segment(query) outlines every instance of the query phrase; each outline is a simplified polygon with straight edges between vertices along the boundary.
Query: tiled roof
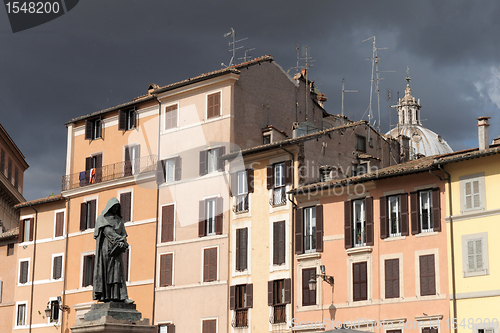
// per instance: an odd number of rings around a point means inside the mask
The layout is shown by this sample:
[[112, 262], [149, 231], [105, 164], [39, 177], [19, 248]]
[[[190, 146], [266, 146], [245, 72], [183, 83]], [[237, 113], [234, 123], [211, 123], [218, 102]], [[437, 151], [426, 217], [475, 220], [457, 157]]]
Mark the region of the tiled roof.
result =
[[60, 194], [56, 195], [52, 195], [44, 198], [37, 199], [30, 201], [19, 203], [13, 207], [17, 209], [41, 204], [65, 200], [65, 198]]
[[4, 239], [14, 238], [18, 237], [19, 233], [19, 227], [17, 227], [12, 229], [11, 229], [5, 232], [0, 234], [0, 240], [6, 240]]
[[[252, 60], [229, 67], [203, 74], [161, 87], [159, 87], [153, 90], [152, 94], [156, 94], [177, 88], [194, 83], [229, 73], [239, 73], [239, 69], [263, 62], [268, 61], [273, 61], [273, 56], [267, 55]], [[132, 101], [109, 108], [86, 115], [75, 118], [66, 123], [66, 125], [81, 120], [99, 115], [107, 112], [114, 111], [156, 98], [154, 96], [148, 95], [143, 95], [133, 99]], [[156, 84], [152, 84], [149, 86], [157, 86]]]

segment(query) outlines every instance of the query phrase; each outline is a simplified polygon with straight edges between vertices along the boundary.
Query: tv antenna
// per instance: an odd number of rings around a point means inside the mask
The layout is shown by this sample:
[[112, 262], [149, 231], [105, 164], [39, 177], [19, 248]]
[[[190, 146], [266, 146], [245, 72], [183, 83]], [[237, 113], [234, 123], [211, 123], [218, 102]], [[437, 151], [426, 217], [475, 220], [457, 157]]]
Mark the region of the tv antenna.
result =
[[249, 38], [245, 38], [238, 40], [236, 40], [236, 35], [235, 30], [231, 27], [231, 31], [225, 34], [224, 33], [224, 37], [232, 36], [232, 41], [229, 42], [229, 48], [230, 46], [229, 52], [232, 52], [232, 56], [228, 66], [227, 64], [227, 66], [223, 63], [221, 63], [221, 65], [226, 67], [230, 67], [234, 65], [235, 54], [235, 50], [243, 48], [245, 46], [236, 47], [236, 43], [237, 43], [245, 40]]
[[310, 95], [310, 87], [308, 79], [308, 68], [313, 67], [313, 65], [309, 63], [316, 61], [311, 59], [308, 54], [308, 47], [306, 44], [305, 49], [305, 56], [304, 58], [300, 58], [298, 59], [305, 60], [305, 68], [304, 66], [305, 72], [305, 116], [306, 122], [308, 119], [308, 99]]
[[342, 102], [341, 111], [341, 115], [344, 116], [344, 93], [356, 93], [360, 91], [356, 90], [345, 90], [345, 81], [346, 80], [342, 79]]
[[252, 51], [256, 49], [254, 48], [250, 48], [252, 49], [247, 49], [244, 51], [245, 53], [244, 57], [241, 57], [237, 59], [239, 60], [244, 60], [242, 61], [246, 62], [251, 59], [250, 51]]

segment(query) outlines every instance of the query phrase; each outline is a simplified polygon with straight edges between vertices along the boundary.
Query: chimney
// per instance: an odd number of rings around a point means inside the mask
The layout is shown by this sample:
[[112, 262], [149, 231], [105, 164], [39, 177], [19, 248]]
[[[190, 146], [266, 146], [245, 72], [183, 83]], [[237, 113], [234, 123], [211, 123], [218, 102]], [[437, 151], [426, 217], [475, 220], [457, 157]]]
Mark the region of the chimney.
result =
[[489, 128], [488, 130], [489, 125], [488, 120], [491, 117], [487, 117], [483, 116], [478, 118], [478, 129], [479, 147], [479, 151], [482, 151], [488, 148], [489, 148]]

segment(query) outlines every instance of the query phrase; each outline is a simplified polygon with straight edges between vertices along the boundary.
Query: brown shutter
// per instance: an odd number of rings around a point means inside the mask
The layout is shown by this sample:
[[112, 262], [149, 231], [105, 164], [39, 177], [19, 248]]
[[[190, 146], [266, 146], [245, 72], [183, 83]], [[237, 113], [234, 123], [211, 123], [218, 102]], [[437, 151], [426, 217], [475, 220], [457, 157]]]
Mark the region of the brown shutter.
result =
[[93, 126], [93, 121], [85, 120], [85, 140], [92, 140], [93, 134], [92, 136]]
[[123, 273], [124, 281], [128, 281], [129, 279], [128, 275], [129, 259], [129, 252], [130, 248], [127, 248], [123, 253], [122, 251], [122, 255]]
[[19, 229], [18, 242], [21, 243], [24, 241], [24, 220], [20, 220], [19, 223]]
[[323, 214], [323, 206], [321, 205], [316, 205], [316, 252], [323, 252], [323, 235], [324, 231]]
[[130, 156], [130, 151], [129, 147], [125, 147], [125, 155], [124, 160], [125, 158], [124, 165], [124, 170], [125, 176], [129, 176], [132, 175], [132, 164]]
[[207, 151], [205, 150], [201, 151], [200, 151], [199, 170], [199, 175], [201, 176], [207, 174], [208, 170], [207, 169]]
[[175, 181], [177, 181], [181, 180], [182, 162], [182, 161], [181, 157], [177, 156], [175, 160]]
[[168, 257], [172, 255], [173, 254], [166, 254], [164, 255], [160, 255], [160, 287], [168, 286], [172, 284], [170, 283], [169, 282], [168, 272], [169, 270], [169, 260], [171, 266], [171, 258]]
[[440, 189], [438, 188], [433, 188], [432, 191], [432, 213], [433, 227], [433, 231], [441, 231], [441, 224], [440, 203]]
[[22, 261], [20, 264], [20, 278], [19, 282], [23, 284], [28, 282], [28, 262], [26, 261]]
[[96, 200], [92, 200], [87, 203], [90, 204], [90, 216], [88, 217], [89, 219], [89, 228], [93, 228], [95, 227], [96, 215]]
[[248, 242], [248, 228], [242, 228], [240, 232], [240, 270], [246, 270], [248, 266], [247, 260]]
[[373, 197], [367, 197], [365, 200], [365, 207], [366, 229], [366, 245], [371, 246], [375, 245], [374, 244], [374, 233], [373, 212]]
[[274, 281], [268, 281], [268, 306], [272, 306], [274, 305], [273, 298], [274, 293], [273, 290], [274, 285]]
[[60, 212], [56, 214], [56, 224], [55, 237], [58, 237], [63, 235], [64, 223], [64, 212]]
[[210, 118], [214, 117], [214, 94], [212, 94], [207, 96], [207, 118]]
[[420, 230], [419, 214], [418, 195], [418, 193], [416, 192], [411, 192], [410, 195], [410, 203], [411, 225], [411, 235], [418, 234]]
[[87, 222], [87, 202], [83, 202], [81, 203], [80, 220], [80, 231], [86, 230]]
[[291, 302], [291, 290], [292, 286], [291, 283], [291, 279], [284, 279], [284, 288], [285, 294], [284, 303], [286, 304], [290, 304]]
[[220, 109], [220, 92], [213, 94], [214, 95], [213, 108], [213, 116], [215, 117], [220, 115], [221, 114]]
[[127, 112], [123, 110], [119, 110], [119, 119], [118, 130], [126, 131], [126, 128]]
[[225, 147], [223, 146], [217, 149], [218, 157], [218, 162], [217, 160], [218, 166], [218, 170], [220, 171], [224, 171], [225, 164], [225, 160], [221, 158], [225, 153]]
[[303, 249], [303, 210], [304, 209], [300, 208], [295, 210], [295, 254], [302, 254], [304, 250]]
[[309, 305], [310, 303], [310, 295], [308, 282], [310, 279], [310, 273], [308, 269], [303, 269], [302, 272], [302, 305]]
[[278, 223], [278, 264], [284, 264], [286, 255], [285, 253], [286, 249], [285, 238], [285, 221], [281, 221], [279, 222]]
[[162, 244], [164, 242], [173, 241], [174, 227], [175, 214], [174, 213], [174, 205], [167, 205], [162, 207], [162, 221], [161, 240]]
[[408, 236], [409, 234], [409, 228], [408, 207], [408, 193], [404, 193], [400, 195], [400, 204], [401, 224], [401, 232], [402, 236]]
[[175, 333], [175, 325], [173, 323], [169, 323], [168, 325], [167, 323], [167, 333]]
[[421, 296], [430, 295], [436, 295], [435, 274], [435, 268], [434, 255], [433, 254], [429, 255], [419, 256], [420, 268], [420, 282]]
[[253, 284], [247, 284], [245, 289], [246, 295], [246, 307], [248, 308], [252, 308], [253, 306]]
[[241, 229], [236, 229], [236, 243], [235, 264], [235, 268], [238, 272], [239, 271], [241, 270], [240, 265], [241, 267], [241, 261], [240, 263], [241, 257], [240, 253], [241, 251]]
[[273, 188], [274, 186], [274, 170], [273, 165], [269, 165], [266, 167], [267, 171], [267, 188], [268, 190]]
[[388, 237], [388, 226], [387, 205], [387, 197], [380, 197], [379, 201], [380, 205], [380, 239], [384, 239]]
[[360, 275], [361, 281], [360, 279], [361, 285], [360, 283], [361, 299], [363, 300], [367, 300], [367, 262], [363, 262], [360, 266]]
[[246, 170], [247, 174], [247, 183], [248, 193], [253, 193], [254, 191], [254, 170], [252, 169], [248, 169]]
[[230, 286], [230, 310], [234, 310], [236, 308], [235, 301], [235, 286]]
[[30, 225], [29, 236], [29, 241], [33, 241], [34, 225], [34, 218], [30, 218], [30, 223], [29, 221]]
[[349, 200], [344, 202], [344, 237], [345, 249], [348, 249], [353, 247], [352, 225], [352, 208], [351, 201]]
[[211, 248], [210, 251], [210, 260], [209, 277], [210, 281], [216, 281], [217, 279], [217, 248]]
[[121, 213], [123, 220], [123, 222], [127, 222], [131, 221], [131, 192], [127, 192], [125, 193], [121, 193], [120, 196], [120, 203]]
[[385, 268], [385, 298], [399, 298], [399, 259], [388, 259], [390, 260], [385, 260], [384, 264]]
[[60, 279], [62, 275], [62, 256], [58, 256], [53, 258], [53, 279]]
[[137, 112], [134, 107], [134, 109], [130, 110], [129, 109], [130, 117], [130, 128], [135, 128], [137, 123]]
[[204, 268], [203, 281], [206, 282], [210, 281], [210, 249], [204, 249]]
[[360, 262], [358, 263], [353, 263], [353, 301], [367, 300], [367, 262]]
[[290, 160], [288, 160], [284, 162], [285, 176], [285, 185], [293, 185], [293, 171], [292, 164]]
[[278, 256], [278, 252], [279, 233], [278, 229], [279, 229], [278, 223], [280, 222], [274, 222], [273, 225], [273, 264], [276, 265], [277, 265], [279, 261]]
[[82, 279], [82, 287], [86, 287], [88, 285], [88, 281], [86, 281], [87, 273], [86, 275], [87, 269], [87, 264], [88, 256], [84, 256], [83, 258], [83, 262]]
[[217, 235], [221, 235], [223, 232], [223, 199], [222, 197], [218, 197], [217, 199], [216, 197], [216, 214], [217, 212], [216, 219], [216, 233]]
[[205, 204], [205, 200], [201, 200], [200, 202], [199, 200], [199, 218], [198, 227], [199, 225], [198, 232], [198, 236], [201, 237], [205, 236], [206, 234], [205, 227], [206, 229], [206, 225]]

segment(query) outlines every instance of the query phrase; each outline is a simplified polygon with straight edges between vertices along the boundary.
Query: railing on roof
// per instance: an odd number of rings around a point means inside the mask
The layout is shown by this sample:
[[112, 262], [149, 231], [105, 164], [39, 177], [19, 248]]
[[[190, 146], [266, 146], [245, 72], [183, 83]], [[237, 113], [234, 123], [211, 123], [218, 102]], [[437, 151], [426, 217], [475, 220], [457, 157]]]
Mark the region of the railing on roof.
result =
[[100, 168], [95, 168], [68, 175], [62, 176], [62, 191], [64, 191], [87, 186], [103, 182], [117, 179], [148, 172], [156, 171], [157, 165], [157, 155], [149, 155], [136, 159], [116, 163], [104, 166]]

